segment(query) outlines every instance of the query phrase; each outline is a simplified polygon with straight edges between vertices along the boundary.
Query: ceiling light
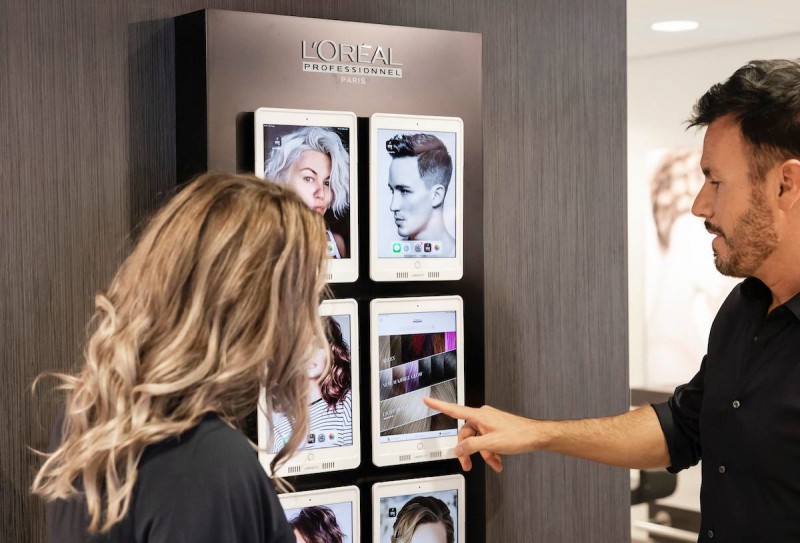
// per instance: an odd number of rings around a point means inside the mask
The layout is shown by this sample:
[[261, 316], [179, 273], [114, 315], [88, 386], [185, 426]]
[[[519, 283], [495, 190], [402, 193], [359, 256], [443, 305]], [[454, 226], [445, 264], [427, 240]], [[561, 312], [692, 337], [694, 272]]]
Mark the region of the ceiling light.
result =
[[689, 31], [697, 29], [699, 25], [699, 23], [695, 21], [683, 20], [672, 20], [670, 21], [662, 21], [654, 23], [650, 26], [652, 30], [660, 32], [678, 32]]

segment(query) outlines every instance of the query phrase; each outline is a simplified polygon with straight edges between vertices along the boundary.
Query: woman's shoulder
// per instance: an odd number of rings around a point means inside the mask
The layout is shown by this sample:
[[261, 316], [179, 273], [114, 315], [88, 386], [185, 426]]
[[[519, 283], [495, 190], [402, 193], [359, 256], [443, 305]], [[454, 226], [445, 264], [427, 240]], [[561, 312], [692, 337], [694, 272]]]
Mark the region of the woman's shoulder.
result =
[[256, 475], [266, 480], [266, 474], [259, 464], [256, 452], [249, 441], [241, 432], [227, 424], [215, 414], [208, 414], [194, 427], [180, 435], [147, 447], [139, 464], [140, 477], [146, 477], [151, 474], [160, 479], [162, 474], [167, 474], [173, 479], [177, 476], [204, 473], [204, 477], [212, 479], [237, 473]]

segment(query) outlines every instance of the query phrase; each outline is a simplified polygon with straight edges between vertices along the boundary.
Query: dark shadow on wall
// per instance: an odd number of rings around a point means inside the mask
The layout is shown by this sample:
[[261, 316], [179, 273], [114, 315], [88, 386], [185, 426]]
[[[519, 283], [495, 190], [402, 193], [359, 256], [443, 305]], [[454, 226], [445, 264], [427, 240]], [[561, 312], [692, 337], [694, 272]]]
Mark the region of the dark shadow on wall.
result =
[[175, 97], [174, 19], [162, 19], [129, 24], [128, 67], [129, 118], [130, 122], [128, 180], [130, 204], [130, 224], [132, 239], [136, 236], [144, 220], [173, 193], [176, 183], [175, 119], [176, 115]]

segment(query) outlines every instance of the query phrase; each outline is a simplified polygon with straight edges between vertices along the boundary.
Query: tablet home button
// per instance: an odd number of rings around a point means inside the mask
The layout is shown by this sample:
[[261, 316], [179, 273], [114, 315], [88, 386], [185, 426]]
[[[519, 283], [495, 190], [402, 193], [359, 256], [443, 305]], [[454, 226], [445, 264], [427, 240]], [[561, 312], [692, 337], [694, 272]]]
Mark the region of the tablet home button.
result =
[[420, 450], [424, 449], [423, 448], [423, 444], [422, 443], [418, 443], [417, 445], [417, 449]]
[[414, 263], [414, 267], [417, 269], [419, 269], [421, 266], [421, 262], [417, 261]]
[[308, 461], [313, 461], [314, 459], [314, 455], [313, 453], [309, 453], [308, 458], [307, 456]]

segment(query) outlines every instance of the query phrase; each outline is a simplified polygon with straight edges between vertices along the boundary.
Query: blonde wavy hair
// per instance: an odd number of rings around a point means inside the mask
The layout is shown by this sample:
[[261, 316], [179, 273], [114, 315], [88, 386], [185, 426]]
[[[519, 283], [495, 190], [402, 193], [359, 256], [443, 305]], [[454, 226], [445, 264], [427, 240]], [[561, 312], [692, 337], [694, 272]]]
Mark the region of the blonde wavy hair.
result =
[[410, 543], [417, 528], [423, 524], [441, 524], [444, 529], [446, 543], [454, 543], [454, 522], [449, 509], [443, 501], [433, 496], [416, 496], [404, 504], [397, 516], [391, 538], [391, 543]]
[[61, 446], [45, 460], [32, 485], [32, 491], [50, 501], [84, 493], [90, 518], [89, 533], [106, 532], [127, 514], [137, 476], [137, 466], [145, 447], [180, 434], [198, 424], [206, 413], [213, 412], [231, 424], [238, 424], [257, 407], [260, 386], [266, 387], [267, 413], [276, 402], [282, 406], [293, 426], [292, 437], [273, 461], [274, 471], [306, 440], [308, 380], [306, 364], [309, 354], [324, 344], [324, 333], [318, 309], [324, 290], [326, 250], [324, 221], [290, 190], [248, 175], [204, 174], [183, 189], [154, 216], [104, 294], [99, 292], [81, 369], [76, 375], [56, 374], [67, 397]]

